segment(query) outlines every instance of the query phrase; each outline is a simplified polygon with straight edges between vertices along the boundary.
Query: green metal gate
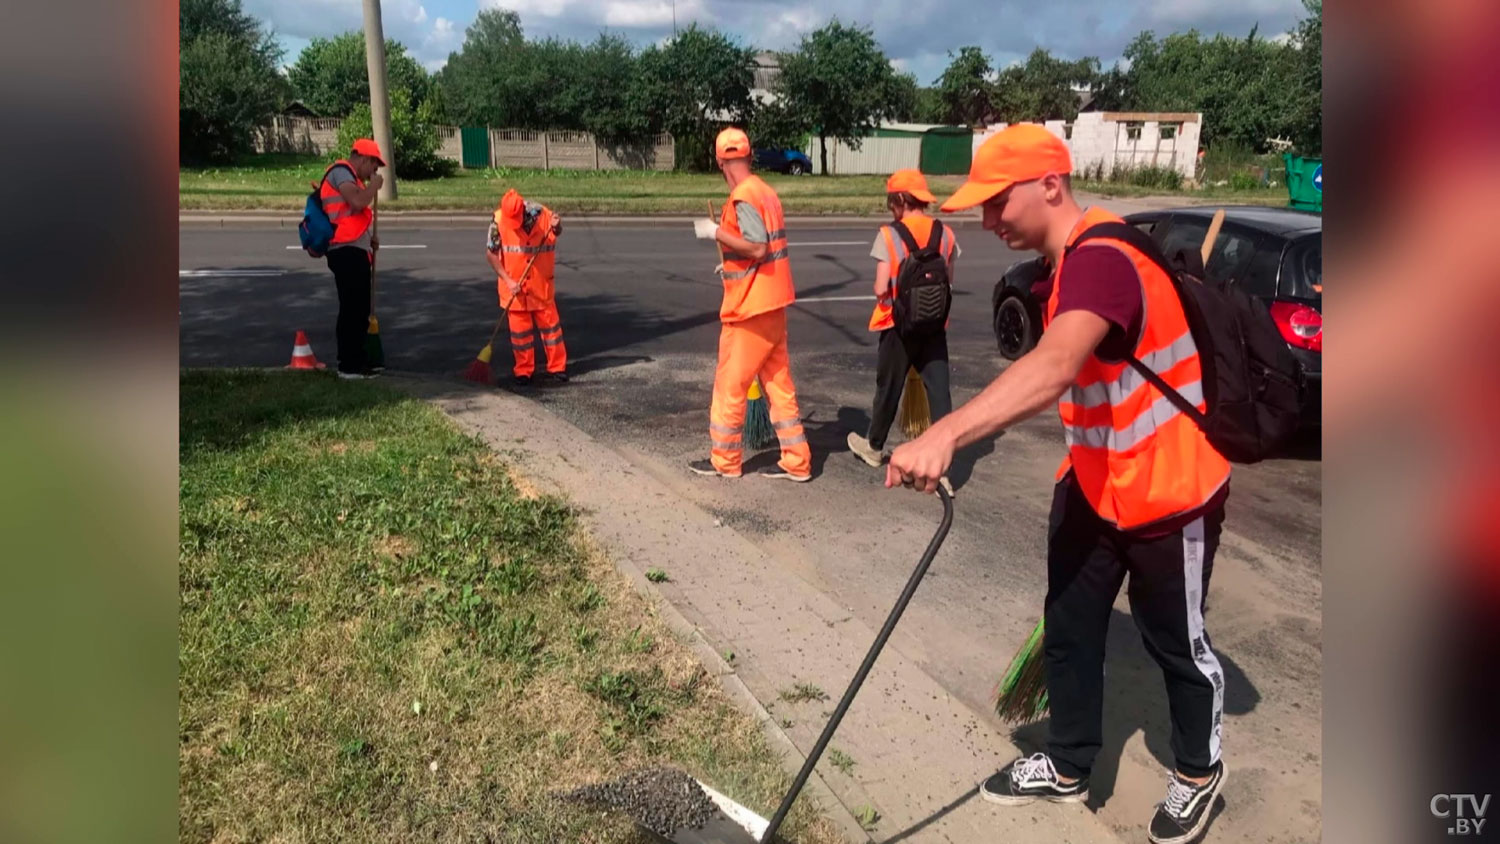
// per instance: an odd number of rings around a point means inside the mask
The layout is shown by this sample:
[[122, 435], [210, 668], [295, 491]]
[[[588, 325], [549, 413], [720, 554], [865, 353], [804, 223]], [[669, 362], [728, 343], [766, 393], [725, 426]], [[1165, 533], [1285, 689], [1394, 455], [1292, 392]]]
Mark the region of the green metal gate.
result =
[[923, 132], [920, 150], [920, 169], [926, 175], [960, 175], [969, 173], [972, 156], [973, 131], [962, 127], [936, 127]]
[[491, 163], [489, 131], [487, 127], [464, 127], [461, 129], [462, 167], [470, 169], [488, 169]]

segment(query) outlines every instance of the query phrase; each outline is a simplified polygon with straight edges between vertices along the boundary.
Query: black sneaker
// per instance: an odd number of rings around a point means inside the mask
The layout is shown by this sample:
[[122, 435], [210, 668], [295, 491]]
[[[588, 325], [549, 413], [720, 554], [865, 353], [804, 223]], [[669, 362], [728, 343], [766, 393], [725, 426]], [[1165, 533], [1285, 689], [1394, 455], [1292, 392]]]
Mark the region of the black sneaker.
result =
[[519, 387], [525, 387], [530, 385], [532, 381], [532, 376], [528, 375], [517, 375], [513, 377], [513, 383]]
[[981, 797], [988, 802], [1011, 806], [1023, 805], [1039, 799], [1060, 803], [1079, 803], [1088, 799], [1088, 778], [1084, 777], [1070, 783], [1061, 783], [1052, 760], [1043, 752], [1027, 757], [1019, 757], [986, 780], [980, 787]]
[[549, 377], [554, 380], [562, 383], [566, 383], [571, 379], [567, 372], [563, 371], [564, 372], [549, 373]]
[[1149, 828], [1149, 840], [1155, 844], [1184, 844], [1197, 838], [1205, 829], [1214, 803], [1226, 778], [1225, 768], [1221, 760], [1208, 782], [1199, 785], [1182, 780], [1174, 773], [1169, 776], [1166, 799], [1157, 806]]
[[701, 459], [692, 461], [688, 464], [688, 468], [694, 473], [705, 476], [713, 476], [729, 478], [738, 478], [741, 474], [729, 474], [721, 472], [716, 468], [710, 459]]
[[758, 477], [774, 479], [787, 480], [795, 482], [808, 482], [812, 480], [812, 474], [800, 475], [794, 474], [776, 465], [762, 468], [755, 473]]

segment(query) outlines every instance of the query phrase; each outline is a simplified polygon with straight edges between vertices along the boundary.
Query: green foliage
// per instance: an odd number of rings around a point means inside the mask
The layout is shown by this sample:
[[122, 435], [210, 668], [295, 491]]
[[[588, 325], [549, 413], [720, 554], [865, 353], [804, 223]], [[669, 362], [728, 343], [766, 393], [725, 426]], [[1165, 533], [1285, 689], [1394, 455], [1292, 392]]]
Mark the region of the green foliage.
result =
[[991, 105], [996, 120], [1009, 123], [1022, 121], [1041, 122], [1048, 120], [1073, 120], [1079, 111], [1079, 100], [1073, 86], [1092, 86], [1100, 76], [1100, 65], [1097, 58], [1091, 57], [1070, 61], [1055, 58], [1046, 50], [1039, 48], [1031, 53], [1025, 63], [1001, 70], [994, 85]]
[[[301, 52], [296, 62], [288, 71], [288, 78], [297, 99], [321, 116], [347, 117], [360, 104], [368, 105], [370, 98], [364, 36], [362, 32], [351, 31], [332, 38], [316, 38]], [[429, 98], [433, 86], [427, 74], [399, 42], [387, 39], [385, 47], [388, 85], [394, 101], [397, 91], [404, 92], [407, 108], [415, 109]]]
[[992, 110], [991, 100], [994, 94], [993, 69], [989, 58], [978, 46], [963, 46], [952, 60], [939, 78], [935, 88], [940, 108], [938, 122], [960, 125], [977, 126], [987, 123]]
[[[429, 100], [414, 109], [410, 105], [411, 99], [408, 93], [400, 89], [393, 89], [391, 93], [390, 119], [396, 171], [399, 178], [424, 179], [451, 175], [456, 168], [456, 163], [437, 154], [440, 143], [437, 133], [433, 102]], [[338, 147], [341, 151], [350, 150], [354, 139], [372, 136], [372, 119], [368, 103], [359, 103], [341, 123], [338, 135]]]
[[861, 140], [883, 119], [891, 118], [903, 102], [915, 107], [914, 99], [900, 94], [906, 87], [874, 40], [872, 29], [855, 25], [846, 25], [836, 19], [802, 38], [798, 51], [783, 57], [778, 89], [790, 112], [817, 132], [823, 172], [827, 172], [827, 139], [832, 138], [858, 148]]
[[252, 150], [254, 131], [276, 111], [286, 95], [285, 84], [277, 70], [283, 52], [253, 17], [242, 11], [239, 0], [182, 0], [179, 10], [180, 33], [179, 150], [181, 163], [223, 162]]
[[633, 106], [651, 117], [652, 128], [670, 132], [674, 138], [678, 168], [713, 169], [713, 137], [724, 124], [746, 126], [755, 108], [749, 92], [753, 82], [752, 51], [720, 33], [693, 25], [662, 46], [650, 46], [639, 55], [637, 83], [629, 99]]

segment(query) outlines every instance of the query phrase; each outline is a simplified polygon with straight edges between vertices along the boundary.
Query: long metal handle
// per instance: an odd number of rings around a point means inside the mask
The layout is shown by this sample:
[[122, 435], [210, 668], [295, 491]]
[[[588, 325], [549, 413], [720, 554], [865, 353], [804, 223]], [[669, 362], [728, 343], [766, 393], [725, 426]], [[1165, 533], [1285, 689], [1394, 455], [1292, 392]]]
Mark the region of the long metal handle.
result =
[[778, 809], [761, 838], [761, 844], [770, 844], [785, 819], [879, 655], [946, 537], [953, 519], [953, 504], [950, 496], [940, 485], [936, 491], [943, 504], [943, 516], [939, 526], [858, 670]]

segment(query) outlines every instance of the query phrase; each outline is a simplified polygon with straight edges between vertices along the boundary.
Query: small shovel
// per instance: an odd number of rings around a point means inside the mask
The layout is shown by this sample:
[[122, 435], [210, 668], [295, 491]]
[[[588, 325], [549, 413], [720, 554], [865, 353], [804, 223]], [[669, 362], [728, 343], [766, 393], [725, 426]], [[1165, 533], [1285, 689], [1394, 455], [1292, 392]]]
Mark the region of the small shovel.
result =
[[678, 844], [767, 844], [778, 839], [776, 835], [903, 613], [949, 531], [953, 516], [952, 498], [940, 487], [936, 491], [944, 507], [941, 522], [859, 668], [775, 814], [770, 821], [699, 781], [693, 780], [718, 810], [708, 823], [698, 828], [682, 828], [667, 836], [652, 832], [658, 840]]

